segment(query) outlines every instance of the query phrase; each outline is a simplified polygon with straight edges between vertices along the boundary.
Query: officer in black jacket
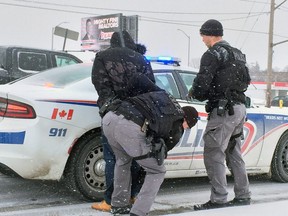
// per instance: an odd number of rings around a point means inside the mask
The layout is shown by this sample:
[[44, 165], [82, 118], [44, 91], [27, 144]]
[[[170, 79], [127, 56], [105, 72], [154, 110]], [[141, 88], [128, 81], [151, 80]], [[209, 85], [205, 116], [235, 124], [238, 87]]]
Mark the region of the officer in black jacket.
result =
[[[208, 176], [212, 186], [210, 200], [203, 204], [195, 205], [193, 209], [199, 210], [223, 207], [230, 205], [243, 205], [250, 204], [250, 198], [249, 183], [243, 159], [241, 153], [241, 137], [246, 116], [245, 99], [245, 92], [250, 81], [250, 77], [245, 63], [245, 56], [238, 50], [230, 46], [227, 42], [222, 39], [223, 33], [223, 28], [220, 22], [212, 19], [205, 22], [200, 29], [200, 33], [202, 40], [209, 49], [203, 55], [201, 59], [200, 69], [189, 92], [189, 96], [201, 101], [208, 100], [206, 110], [209, 114], [208, 121], [203, 139], [204, 141], [204, 161]], [[227, 203], [227, 186], [225, 160], [234, 177], [235, 184], [234, 185], [235, 198], [231, 201]]]
[[[154, 83], [155, 83], [154, 75], [150, 64], [143, 55], [146, 51], [146, 46], [139, 44], [135, 44], [132, 38], [126, 30], [122, 32], [114, 32], [110, 41], [111, 46], [106, 50], [97, 53], [94, 62], [92, 70], [92, 82], [94, 85], [99, 97], [97, 103], [99, 105], [99, 109], [105, 113], [105, 103], [108, 103], [112, 98], [125, 99], [128, 95], [127, 89], [128, 81], [133, 74], [140, 73], [146, 76]], [[109, 145], [105, 136], [103, 134], [102, 140], [104, 155], [104, 159], [106, 163], [105, 168], [106, 189], [104, 195], [104, 200], [99, 203], [93, 203], [92, 208], [97, 210], [106, 211], [111, 211], [111, 197], [114, 189], [113, 185], [114, 177], [114, 169], [116, 161], [114, 154]], [[132, 180], [131, 203], [135, 203], [135, 198], [140, 190], [142, 185], [144, 172], [134, 160], [131, 168]]]
[[[158, 143], [158, 139], [149, 139], [154, 138], [152, 134], [148, 132], [150, 127], [146, 125], [145, 115], [142, 111], [143, 106], [138, 106], [131, 101], [134, 97], [126, 99], [115, 99], [108, 107], [108, 112], [104, 115], [102, 124], [103, 130], [115, 155], [116, 159], [114, 174], [114, 190], [112, 196], [112, 202], [111, 213], [115, 215], [122, 214], [128, 214], [130, 211], [130, 216], [144, 216], [148, 215], [155, 198], [164, 179], [166, 170], [163, 162], [166, 155], [165, 146], [169, 150], [173, 148], [179, 141], [183, 133], [184, 129], [193, 127], [196, 123], [198, 114], [196, 110], [192, 106], [183, 107], [183, 116], [173, 122], [171, 129], [161, 136], [162, 142]], [[138, 96], [144, 93], [150, 92], [161, 92], [165, 91], [161, 89], [144, 75], [140, 73], [131, 76], [126, 88], [128, 96]], [[133, 206], [131, 206], [130, 198], [131, 196], [131, 171], [130, 169], [133, 158], [145, 169], [146, 173], [145, 180]]]
[[[111, 213], [115, 215], [122, 214], [128, 214], [130, 211], [130, 216], [145, 216], [149, 215], [149, 212], [165, 176], [166, 170], [164, 163], [163, 163], [165, 153], [161, 150], [160, 157], [155, 156], [147, 157], [153, 149], [153, 144], [148, 138], [145, 129], [143, 132], [144, 119], [140, 111], [132, 104], [125, 100], [121, 102], [121, 108], [129, 108], [129, 113], [124, 110], [110, 111], [103, 117], [103, 130], [116, 157], [114, 188], [112, 199], [112, 206]], [[130, 171], [131, 162], [133, 158], [137, 158], [137, 162], [145, 169], [146, 173], [145, 179], [142, 187], [132, 207], [129, 201], [131, 184]], [[170, 146], [175, 146], [181, 137], [184, 129], [193, 127], [197, 121], [197, 113], [193, 107], [188, 106], [183, 108], [184, 114], [184, 122], [176, 128], [172, 129], [175, 133], [173, 131], [173, 143], [170, 143]], [[164, 157], [160, 158], [162, 154]], [[145, 157], [139, 158], [144, 155]], [[163, 161], [159, 163], [159, 160]]]

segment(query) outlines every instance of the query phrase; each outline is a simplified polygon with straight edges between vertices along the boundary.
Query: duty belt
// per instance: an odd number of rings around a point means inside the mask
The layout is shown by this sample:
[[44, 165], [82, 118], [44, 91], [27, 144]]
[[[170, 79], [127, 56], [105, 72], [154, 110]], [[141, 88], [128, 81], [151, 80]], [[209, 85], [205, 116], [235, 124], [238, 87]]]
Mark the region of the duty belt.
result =
[[141, 127], [143, 126], [145, 119], [143, 116], [139, 116], [135, 115], [131, 112], [130, 112], [126, 109], [120, 106], [121, 107], [117, 108], [118, 109], [113, 112], [118, 115], [122, 114], [127, 120], [129, 120], [133, 121], [133, 122]]

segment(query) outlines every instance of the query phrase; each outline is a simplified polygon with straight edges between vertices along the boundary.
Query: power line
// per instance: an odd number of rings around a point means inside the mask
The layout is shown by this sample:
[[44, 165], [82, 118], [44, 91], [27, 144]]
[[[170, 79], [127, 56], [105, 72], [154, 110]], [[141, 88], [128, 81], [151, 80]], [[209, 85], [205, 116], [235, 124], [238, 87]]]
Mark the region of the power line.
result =
[[[145, 19], [141, 19], [141, 21], [155, 22], [160, 23], [168, 24], [177, 25], [189, 26], [194, 27], [200, 27], [200, 25], [190, 24], [186, 23], [170, 22], [160, 21]], [[241, 30], [237, 29], [225, 28], [225, 30], [228, 30], [240, 32], [248, 32], [248, 33], [252, 31], [248, 30]], [[263, 34], [267, 35], [269, 33], [265, 32], [258, 31], [254, 31], [251, 33]], [[277, 35], [280, 37], [284, 37], [285, 36], [281, 36]]]
[[[250, 34], [256, 25], [256, 24], [258, 21], [260, 16], [258, 16], [250, 30], [250, 33], [246, 35], [245, 39], [243, 41], [242, 46], [240, 46], [240, 49], [242, 49], [242, 48], [246, 43], [247, 40], [250, 35]], [[262, 9], [263, 12], [266, 6], [265, 4]], [[268, 1], [270, 0], [266, 0]]]
[[0, 5], [5, 5], [9, 6], [22, 7], [36, 9], [48, 10], [53, 11], [63, 12], [72, 13], [78, 14], [95, 15], [101, 15], [103, 14], [99, 14], [84, 12], [76, 11], [66, 10], [51, 8], [42, 7], [36, 6], [31, 6], [18, 4], [8, 3], [1, 3], [0, 1]]
[[[152, 17], [140, 16], [144, 18], [144, 19], [159, 20], [157, 21], [171, 22], [188, 23], [201, 23], [205, 22], [202, 20], [198, 21], [192, 20], [194, 21], [188, 20], [178, 20], [172, 19], [174, 20], [169, 19], [165, 19], [161, 18]], [[253, 15], [248, 15], [244, 17], [239, 17], [223, 19], [219, 19], [219, 21], [227, 21], [243, 19], [251, 18], [257, 16], [257, 17], [261, 15], [265, 15], [269, 12], [261, 12], [261, 13]]]
[[[249, 15], [255, 4], [255, 2], [253, 2], [253, 4], [247, 16], [248, 17], [246, 17], [241, 29], [244, 29], [245, 24], [246, 25], [248, 18]], [[238, 34], [237, 40], [236, 41], [236, 45], [239, 40], [241, 34]], [[240, 46], [240, 50], [242, 50], [242, 46]]]
[[[27, 5], [18, 4], [10, 3], [0, 3], [0, 4], [4, 5], [21, 7], [38, 9], [55, 11], [71, 13], [83, 14], [90, 15], [104, 15], [102, 14], [97, 14], [93, 13], [85, 12], [63, 9], [59, 9], [43, 7]], [[186, 20], [188, 21], [178, 20], [170, 20], [157, 18], [151, 17], [142, 17], [144, 18], [152, 20], [150, 21], [154, 20], [154, 22], [158, 20], [161, 22], [167, 23], [171, 22], [173, 24], [181, 24], [186, 22], [189, 23], [194, 22], [196, 21], [192, 21]], [[232, 20], [243, 19], [243, 17], [237, 17], [239, 18], [235, 18], [223, 19], [219, 21], [224, 21], [228, 20], [230, 21]], [[56, 4], [46, 3], [44, 4], [55, 5], [68, 6], [75, 7], [79, 7], [77, 6], [66, 5], [60, 4]], [[24, 0], [13, 0], [16, 1], [26, 2], [30, 2], [32, 1]], [[248, 17], [259, 16], [259, 13], [255, 13], [255, 15], [252, 15]], [[211, 14], [209, 13], [197, 13], [198, 15], [201, 14]], [[224, 14], [222, 13], [210, 13], [213, 14]], [[266, 13], [261, 12], [262, 15]], [[89, 10], [90, 9], [94, 7], [89, 7]], [[200, 24], [200, 22], [202, 23], [204, 21], [199, 21]], [[88, 8], [88, 7], [81, 7], [84, 8]], [[226, 13], [229, 14], [231, 15], [231, 13]], [[237, 13], [240, 14], [244, 14], [242, 13]], [[232, 14], [235, 15], [233, 12]], [[94, 8], [94, 9], [98, 9], [96, 8]]]
[[[91, 15], [95, 16], [96, 15], [100, 16], [104, 14], [97, 14], [94, 11], [93, 13], [78, 11], [63, 9], [50, 8], [46, 7], [27, 5], [11, 3], [1, 3], [0, 1], [0, 4], [9, 6], [22, 7], [36, 9], [55, 11], [62, 12], [80, 14]], [[144, 17], [139, 16], [142, 21], [158, 23], [162, 23], [174, 25], [178, 25], [195, 27], [199, 27], [199, 25], [191, 24], [191, 22], [193, 23], [194, 21], [167, 20], [163, 19], [162, 20], [158, 18]], [[100, 8], [92, 7], [77, 6], [71, 5], [57, 4], [53, 3], [41, 2], [37, 2], [29, 0], [13, 0], [16, 1], [21, 2], [42, 3], [44, 4], [57, 6], [74, 7], [81, 8], [94, 9], [117, 10], [115, 9]], [[230, 29], [226, 29], [227, 30], [242, 32], [248, 32], [260, 34], [268, 34], [267, 32], [251, 31], [246, 30]], [[262, 15], [268, 13], [262, 12], [255, 12], [255, 15], [248, 16], [250, 17]], [[223, 15], [223, 13], [190, 13], [193, 14], [200, 14], [204, 15], [211, 14], [219, 14]], [[243, 19], [243, 17], [239, 18], [222, 19], [221, 21], [229, 20], [230, 21], [234, 19]], [[226, 15], [231, 14], [235, 15], [235, 13], [225, 13], [228, 14]], [[278, 37], [279, 37], [288, 38], [283, 36], [278, 35]], [[124, 11], [128, 11], [132, 12], [131, 10], [126, 10]], [[133, 10], [134, 13], [138, 11]], [[144, 12], [149, 12], [149, 11], [141, 11]], [[155, 13], [154, 12], [150, 11], [150, 12]], [[241, 14], [243, 13], [239, 13], [237, 14]]]
[[[245, 12], [214, 12], [210, 13], [204, 12], [187, 12], [167, 11], [160, 11], [136, 10], [122, 9], [110, 8], [106, 8], [86, 6], [73, 5], [67, 4], [63, 4], [47, 2], [36, 2], [32, 0], [13, 0], [13, 1], [29, 3], [34, 4], [40, 4], [53, 6], [64, 7], [70, 7], [80, 9], [78, 8], [93, 10], [99, 10], [116, 11], [120, 11], [138, 13], [145, 13], [160, 14], [187, 15], [235, 15], [248, 14]], [[260, 12], [254, 12], [253, 13], [257, 14]]]
[[257, 1], [251, 0], [241, 0], [239, 1], [248, 2], [257, 3], [261, 4], [270, 5], [270, 3], [266, 2]]
[[[48, 10], [52, 10], [63, 12], [74, 13], [92, 15], [104, 15], [102, 14], [98, 14], [86, 12], [75, 11], [64, 9], [66, 10], [61, 9], [49, 8], [45, 7], [33, 6], [24, 5], [20, 4], [6, 3], [0, 3], [1, 4], [11, 6], [15, 6], [22, 7], [39, 9]], [[193, 22], [197, 22], [197, 21], [192, 21], [186, 20], [188, 21], [178, 20], [172, 20], [162, 19], [153, 17], [149, 17], [141, 16], [144, 18], [152, 20], [158, 20], [166, 23], [169, 22], [174, 22], [178, 24], [185, 23], [185, 22], [189, 23]], [[46, 3], [42, 2], [43, 4], [70, 7], [84, 8], [91, 9], [99, 9], [116, 10], [114, 9], [100, 8], [79, 6], [67, 5], [62, 4]], [[192, 13], [190, 14], [198, 15], [221, 14], [221, 15], [226, 14], [224, 13]], [[220, 21], [225, 21], [230, 20], [228, 21], [246, 18], [246, 15], [245, 17], [241, 17], [225, 19], [221, 19]], [[253, 12], [256, 13], [253, 15], [248, 16], [251, 17], [267, 14], [264, 12]], [[13, 0], [16, 1], [26, 2], [41, 3], [28, 0]], [[226, 13], [227, 16], [228, 15], [243, 14], [248, 14], [246, 13]], [[140, 11], [132, 11], [135, 12], [142, 12]], [[202, 21], [198, 21], [200, 23], [204, 22]], [[167, 12], [163, 12], [164, 13], [169, 13]], [[146, 11], [144, 12], [148, 12], [150, 11]], [[161, 12], [157, 12], [157, 13], [161, 13]], [[181, 14], [180, 11], [179, 14]], [[132, 10], [127, 10], [130, 11]], [[172, 12], [175, 13], [177, 12]]]

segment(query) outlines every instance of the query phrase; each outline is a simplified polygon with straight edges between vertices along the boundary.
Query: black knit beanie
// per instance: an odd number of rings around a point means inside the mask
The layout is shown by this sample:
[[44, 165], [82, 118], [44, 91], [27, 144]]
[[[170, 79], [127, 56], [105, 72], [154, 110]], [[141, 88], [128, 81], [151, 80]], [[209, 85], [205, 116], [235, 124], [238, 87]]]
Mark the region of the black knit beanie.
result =
[[222, 24], [218, 21], [213, 19], [211, 19], [207, 21], [201, 26], [200, 30], [200, 34], [208, 36], [223, 36], [223, 28]]
[[197, 123], [198, 119], [198, 113], [196, 109], [194, 107], [190, 106], [185, 106], [181, 108], [184, 112], [184, 117], [190, 129], [191, 128]]

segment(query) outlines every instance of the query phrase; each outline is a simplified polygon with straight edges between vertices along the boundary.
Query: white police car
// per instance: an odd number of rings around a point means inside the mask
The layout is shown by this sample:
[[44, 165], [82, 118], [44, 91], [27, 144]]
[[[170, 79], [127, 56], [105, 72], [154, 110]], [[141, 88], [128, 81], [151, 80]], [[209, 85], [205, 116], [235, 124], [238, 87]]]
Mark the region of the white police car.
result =
[[[105, 188], [103, 150], [100, 138], [101, 133], [97, 102], [97, 94], [91, 82], [91, 64], [78, 64], [61, 68], [52, 69], [15, 82], [0, 86], [0, 171], [7, 174], [16, 174], [27, 179], [35, 179], [64, 180], [75, 190], [79, 192], [85, 197], [96, 200], [102, 199]], [[283, 182], [288, 182], [288, 113], [286, 108], [262, 108], [248, 108], [248, 120], [245, 125], [242, 149], [248, 173], [253, 174], [271, 173], [273, 179]], [[165, 163], [167, 170], [166, 178], [205, 176], [206, 172], [203, 161], [203, 143], [202, 138], [206, 124], [207, 114], [204, 107], [204, 103], [187, 100], [186, 96], [196, 74], [193, 69], [163, 64], [162, 59], [162, 64], [151, 64], [155, 72], [156, 83], [177, 98], [182, 106], [191, 105], [199, 111], [199, 120], [196, 126], [190, 130], [186, 130], [177, 146], [170, 151]], [[166, 59], [164, 62], [173, 63], [173, 59]]]

